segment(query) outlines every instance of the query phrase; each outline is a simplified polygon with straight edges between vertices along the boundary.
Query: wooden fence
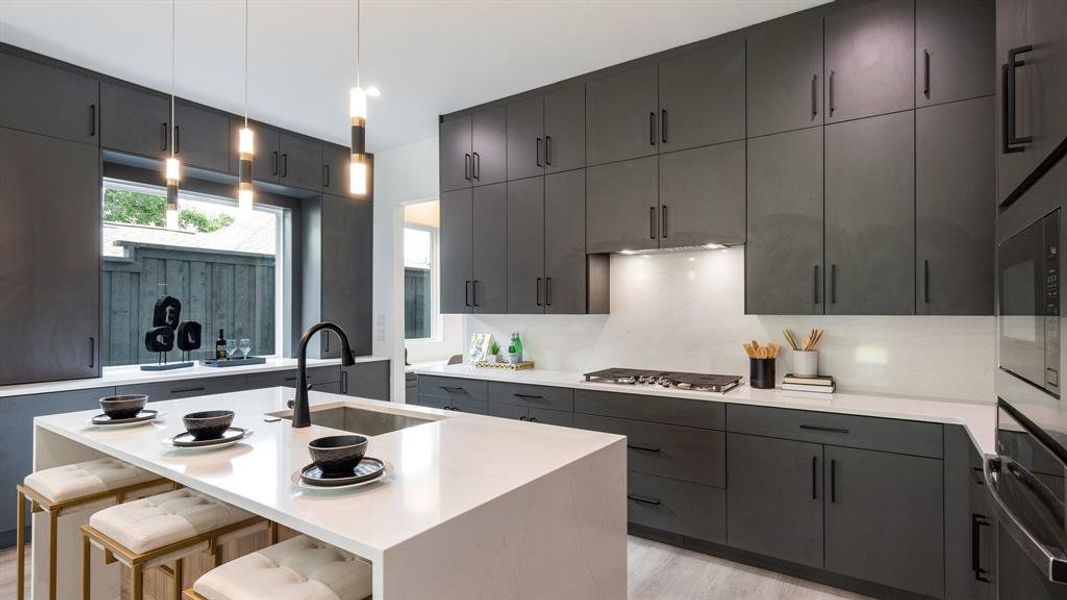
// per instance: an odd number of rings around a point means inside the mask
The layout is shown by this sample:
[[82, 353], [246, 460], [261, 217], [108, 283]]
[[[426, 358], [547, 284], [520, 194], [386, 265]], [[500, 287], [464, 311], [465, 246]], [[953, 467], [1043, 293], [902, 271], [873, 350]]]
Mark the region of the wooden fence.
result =
[[[192, 358], [200, 359], [212, 357], [219, 329], [224, 329], [226, 338], [249, 338], [256, 355], [273, 355], [275, 346], [275, 258], [270, 255], [191, 249], [177, 247], [123, 242], [127, 256], [119, 257], [105, 256], [103, 263], [103, 318], [101, 351], [105, 366], [155, 362], [159, 355], [146, 351], [144, 343], [145, 332], [151, 327], [154, 303], [164, 293], [177, 297], [182, 303], [181, 320], [201, 322], [203, 328], [203, 346]], [[168, 354], [168, 361], [179, 361], [181, 352], [174, 350]]]

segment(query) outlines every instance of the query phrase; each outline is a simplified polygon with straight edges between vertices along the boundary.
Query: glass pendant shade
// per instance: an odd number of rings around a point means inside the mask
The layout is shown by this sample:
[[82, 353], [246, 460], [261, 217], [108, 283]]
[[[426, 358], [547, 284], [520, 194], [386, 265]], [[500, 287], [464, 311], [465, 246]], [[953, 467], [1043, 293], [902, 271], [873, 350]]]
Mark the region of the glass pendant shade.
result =
[[254, 148], [254, 132], [250, 129], [246, 127], [239, 130], [239, 172], [238, 205], [240, 211], [252, 211], [254, 195], [252, 180], [252, 164]]
[[352, 154], [351, 160], [349, 168], [350, 193], [354, 195], [366, 195], [368, 192], [369, 169], [365, 154]]
[[350, 92], [350, 115], [353, 120], [358, 119], [365, 121], [367, 117], [367, 91], [363, 88], [358, 86], [352, 88]]
[[179, 226], [178, 211], [178, 188], [180, 177], [181, 165], [178, 159], [171, 157], [166, 160], [165, 165], [166, 191], [166, 227], [170, 229], [177, 229]]

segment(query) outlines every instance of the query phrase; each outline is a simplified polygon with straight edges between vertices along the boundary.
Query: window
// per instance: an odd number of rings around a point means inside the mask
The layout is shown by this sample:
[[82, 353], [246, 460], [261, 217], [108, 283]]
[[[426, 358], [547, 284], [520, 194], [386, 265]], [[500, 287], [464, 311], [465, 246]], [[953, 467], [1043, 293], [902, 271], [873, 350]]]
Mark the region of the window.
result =
[[[145, 347], [146, 333], [153, 328], [153, 313], [156, 301], [166, 294], [181, 301], [181, 321], [195, 321], [202, 325], [201, 347], [189, 354], [188, 361], [212, 357], [220, 329], [226, 339], [249, 339], [253, 356], [280, 356], [282, 335], [283, 277], [283, 209], [259, 205], [251, 213], [238, 210], [234, 199], [182, 192], [179, 198], [179, 229], [165, 229], [165, 189], [105, 179], [103, 194], [102, 252], [103, 258], [103, 314], [101, 354], [104, 366], [153, 363], [161, 357]], [[165, 356], [168, 362], [183, 360], [177, 347]]]
[[438, 201], [405, 206], [404, 251], [404, 323], [406, 340], [417, 340], [434, 339], [438, 336], [440, 317], [438, 302], [438, 230], [437, 225]]

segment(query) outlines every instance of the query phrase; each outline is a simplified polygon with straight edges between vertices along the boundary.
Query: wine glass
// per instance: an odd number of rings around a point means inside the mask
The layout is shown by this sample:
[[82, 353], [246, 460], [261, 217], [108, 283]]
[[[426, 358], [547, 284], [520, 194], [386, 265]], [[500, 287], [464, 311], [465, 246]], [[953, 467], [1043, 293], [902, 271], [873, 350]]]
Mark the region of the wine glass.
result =
[[229, 359], [237, 359], [241, 357], [238, 354], [238, 346], [237, 339], [233, 338], [226, 339], [227, 357]]
[[238, 345], [238, 349], [242, 355], [243, 358], [250, 358], [251, 346], [251, 342], [249, 338], [241, 338]]

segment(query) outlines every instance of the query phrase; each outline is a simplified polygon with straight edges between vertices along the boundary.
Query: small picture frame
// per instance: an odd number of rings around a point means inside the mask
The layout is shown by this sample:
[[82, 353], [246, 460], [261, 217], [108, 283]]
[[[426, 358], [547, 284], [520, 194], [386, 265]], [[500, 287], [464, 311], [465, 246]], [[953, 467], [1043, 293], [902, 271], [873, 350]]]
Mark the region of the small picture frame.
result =
[[476, 333], [472, 335], [467, 355], [468, 363], [472, 364], [486, 360], [490, 349], [492, 337], [490, 333]]

